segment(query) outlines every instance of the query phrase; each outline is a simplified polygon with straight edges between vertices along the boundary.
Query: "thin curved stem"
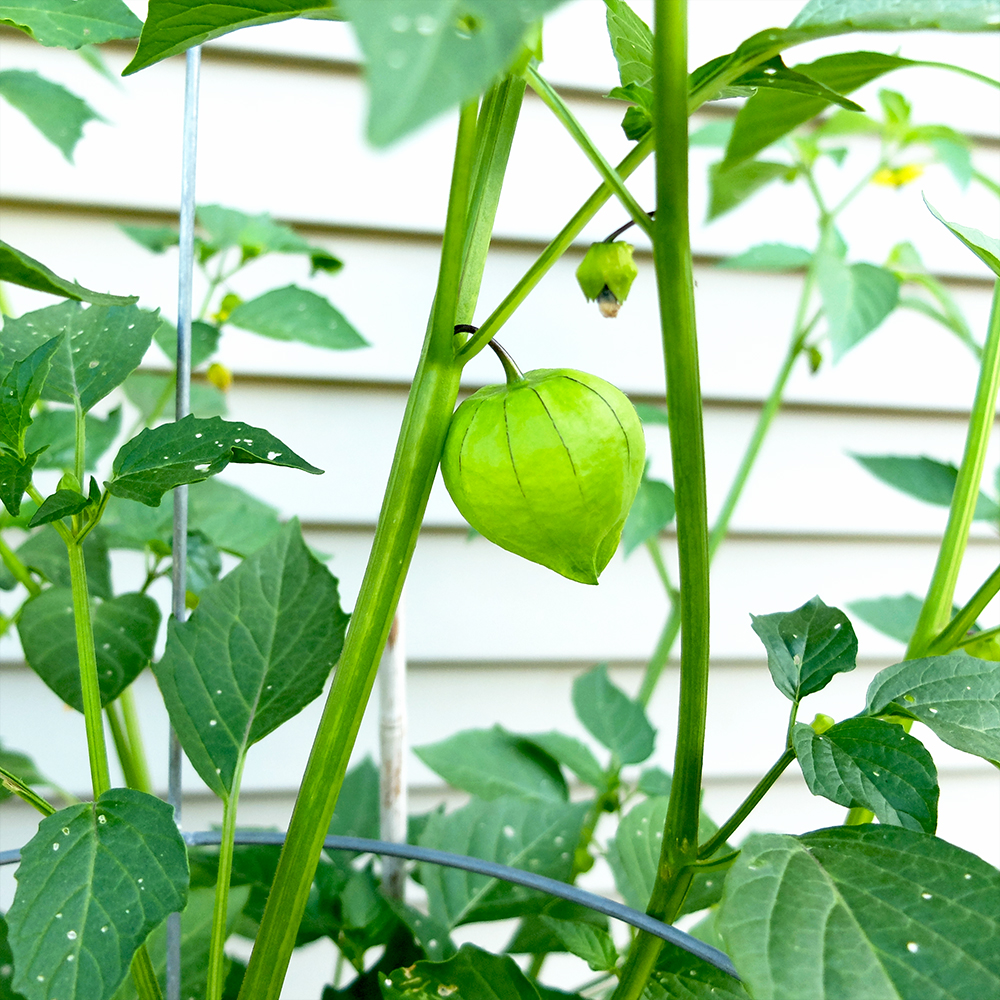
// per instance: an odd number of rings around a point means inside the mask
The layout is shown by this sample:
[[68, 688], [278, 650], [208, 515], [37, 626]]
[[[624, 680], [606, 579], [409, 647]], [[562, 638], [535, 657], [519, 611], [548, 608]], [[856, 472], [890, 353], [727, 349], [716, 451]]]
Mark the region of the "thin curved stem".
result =
[[[928, 655], [936, 655], [949, 652], [961, 645], [964, 638], [978, 616], [988, 605], [1000, 590], [1000, 565], [998, 565], [969, 601], [954, 617], [948, 625], [928, 646]], [[969, 638], [979, 638], [981, 633]]]

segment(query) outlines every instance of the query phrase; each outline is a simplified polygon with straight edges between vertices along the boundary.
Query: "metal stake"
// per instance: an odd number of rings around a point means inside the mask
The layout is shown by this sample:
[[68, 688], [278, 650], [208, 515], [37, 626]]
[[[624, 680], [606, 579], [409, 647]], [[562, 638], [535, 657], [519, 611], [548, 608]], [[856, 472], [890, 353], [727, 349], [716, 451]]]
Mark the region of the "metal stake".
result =
[[[191, 334], [194, 252], [195, 195], [199, 82], [201, 47], [195, 46], [187, 50], [183, 126], [181, 194], [179, 225], [179, 258], [175, 420], [181, 420], [190, 411]], [[174, 490], [172, 562], [172, 614], [182, 623], [186, 618], [186, 582], [188, 499], [187, 485]], [[166, 1000], [181, 1000], [181, 954], [180, 913], [168, 916], [167, 929]], [[171, 728], [169, 740], [168, 802], [173, 806], [177, 824], [181, 824], [181, 748], [175, 732]]]
[[[407, 745], [405, 606], [405, 590], [399, 602], [379, 669], [380, 711], [380, 836], [387, 841], [405, 843], [407, 839], [407, 792], [406, 753]], [[383, 858], [382, 889], [387, 898], [403, 900], [406, 876], [405, 860], [387, 855]]]

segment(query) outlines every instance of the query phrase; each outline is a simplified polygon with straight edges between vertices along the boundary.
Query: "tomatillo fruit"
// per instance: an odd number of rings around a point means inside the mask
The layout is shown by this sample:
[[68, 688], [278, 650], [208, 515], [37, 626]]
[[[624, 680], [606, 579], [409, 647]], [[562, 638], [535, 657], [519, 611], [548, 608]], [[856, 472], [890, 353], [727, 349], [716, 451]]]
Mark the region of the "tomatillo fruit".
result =
[[507, 362], [508, 384], [482, 388], [460, 405], [451, 421], [442, 458], [443, 478], [453, 500], [470, 525], [497, 545], [581, 583], [594, 584], [618, 547], [624, 523], [641, 481], [645, 457], [643, 429], [634, 407], [619, 389], [596, 376], [569, 369], [538, 369], [523, 376]]

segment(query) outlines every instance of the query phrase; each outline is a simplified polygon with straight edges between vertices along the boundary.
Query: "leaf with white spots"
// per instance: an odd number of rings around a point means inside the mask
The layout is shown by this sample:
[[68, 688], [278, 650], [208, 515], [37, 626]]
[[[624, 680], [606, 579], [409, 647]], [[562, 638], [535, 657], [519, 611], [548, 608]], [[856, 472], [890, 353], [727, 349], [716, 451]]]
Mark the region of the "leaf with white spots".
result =
[[439, 1000], [450, 997], [455, 1000], [537, 1000], [540, 994], [512, 959], [506, 955], [494, 955], [471, 944], [465, 944], [456, 955], [444, 962], [420, 961], [411, 966], [395, 970], [387, 979], [381, 979], [380, 986], [384, 1000]]
[[814, 598], [793, 612], [751, 616], [753, 629], [767, 649], [768, 666], [775, 684], [790, 700], [796, 701], [823, 688], [836, 673], [853, 670], [856, 665], [858, 643], [852, 625], [841, 610], [829, 607], [818, 597]]
[[[158, 604], [146, 594], [129, 593], [104, 601], [92, 600], [92, 618], [102, 705], [107, 705], [122, 693], [151, 660], [161, 618]], [[28, 601], [24, 606], [17, 625], [26, 661], [39, 677], [66, 703], [82, 713], [83, 709], [71, 591], [63, 587], [52, 587]]]
[[[567, 881], [572, 871], [574, 852], [588, 804], [504, 796], [488, 802], [478, 799], [446, 815], [441, 810], [431, 814], [419, 838], [420, 846], [445, 850], [515, 867], [540, 875]], [[420, 863], [420, 879], [426, 891], [431, 918], [450, 928], [463, 923], [501, 919], [541, 910], [549, 896], [484, 875], [427, 863]]]
[[132, 956], [156, 925], [172, 912], [184, 908], [188, 884], [187, 852], [169, 805], [149, 794], [122, 788], [108, 790], [94, 803], [82, 803], [62, 810], [42, 820], [34, 837], [23, 847], [15, 898], [7, 917], [15, 968], [13, 986], [28, 1000], [51, 1000], [56, 997], [108, 1000], [127, 975]]
[[43, 399], [72, 404], [78, 399], [85, 413], [122, 382], [140, 363], [160, 322], [158, 313], [140, 309], [134, 305], [122, 306], [93, 305], [85, 309], [75, 302], [67, 301], [5, 321], [2, 348], [4, 366], [26, 357], [41, 345], [56, 337], [60, 338], [59, 345], [51, 357], [51, 366], [41, 393]]
[[144, 430], [121, 447], [113, 462], [111, 480], [105, 484], [111, 494], [155, 507], [160, 505], [163, 494], [181, 484], [201, 482], [218, 473], [231, 463], [266, 464], [297, 469], [315, 474], [323, 472], [307, 462], [269, 432], [241, 422], [225, 421], [218, 417], [198, 418], [192, 415], [175, 422]]
[[860, 807], [871, 809], [880, 822], [935, 833], [939, 792], [936, 767], [930, 754], [921, 742], [898, 725], [878, 719], [852, 717], [818, 735], [809, 725], [795, 724], [792, 735], [796, 755], [810, 791], [847, 808]]
[[958, 749], [994, 761], [1000, 761], [1000, 662], [980, 659], [959, 652], [951, 654], [905, 661], [880, 671], [869, 686], [866, 711], [867, 715], [899, 714], [919, 720], [945, 742]]
[[750, 994], [760, 1000], [854, 1000], [975, 1000], [1000, 995], [1000, 872], [972, 854], [928, 834], [885, 824], [822, 829], [800, 837], [772, 834], [750, 836], [728, 875], [717, 921], [727, 951]]
[[172, 722], [187, 756], [208, 786], [222, 798], [234, 789], [247, 749], [293, 716], [319, 695], [341, 652], [348, 616], [340, 608], [336, 578], [306, 548], [295, 520], [226, 576], [201, 592], [199, 605], [187, 622], [169, 621], [166, 650], [153, 669]]

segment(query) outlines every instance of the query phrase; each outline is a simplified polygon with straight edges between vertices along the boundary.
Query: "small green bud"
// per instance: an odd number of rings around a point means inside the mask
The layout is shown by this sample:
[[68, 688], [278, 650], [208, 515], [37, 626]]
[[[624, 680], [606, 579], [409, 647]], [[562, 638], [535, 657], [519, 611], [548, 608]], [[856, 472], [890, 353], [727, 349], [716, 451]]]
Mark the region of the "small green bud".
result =
[[444, 447], [441, 472], [452, 499], [470, 525], [496, 545], [579, 582], [594, 584], [618, 547], [624, 523], [638, 489], [644, 467], [645, 445], [641, 423], [632, 404], [620, 390], [596, 376], [568, 369], [536, 370], [506, 384], [483, 388], [461, 404], [452, 419]]
[[810, 725], [817, 735], [821, 735], [835, 725], [835, 721], [831, 716], [821, 713], [817, 713], [814, 719]]
[[588, 301], [597, 300], [603, 316], [610, 318], [616, 316], [620, 305], [624, 303], [638, 271], [633, 261], [634, 246], [620, 241], [613, 243], [598, 243], [592, 244], [576, 272], [577, 279]]
[[79, 481], [73, 472], [66, 472], [59, 481], [57, 488], [59, 490], [69, 490], [78, 493], [82, 493], [82, 489]]

